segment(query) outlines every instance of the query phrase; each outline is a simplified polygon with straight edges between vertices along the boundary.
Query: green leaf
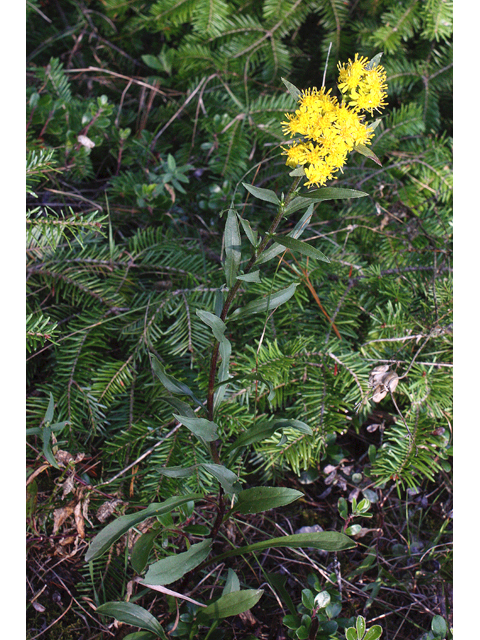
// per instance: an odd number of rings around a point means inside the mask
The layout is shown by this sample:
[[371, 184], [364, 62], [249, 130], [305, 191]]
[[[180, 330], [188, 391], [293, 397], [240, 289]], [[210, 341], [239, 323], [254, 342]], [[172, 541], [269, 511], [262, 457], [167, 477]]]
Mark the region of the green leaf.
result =
[[[284, 575], [272, 574], [269, 573], [265, 574], [268, 581], [272, 586], [280, 595], [282, 600], [287, 606], [291, 614], [291, 617], [298, 619], [294, 627], [288, 627], [291, 628], [297, 628], [300, 624], [300, 620], [295, 613], [297, 613], [296, 608], [292, 600], [289, 592], [285, 587], [288, 576]], [[286, 624], [284, 617], [284, 624]]]
[[175, 409], [177, 413], [192, 418], [196, 418], [197, 416], [193, 409], [188, 404], [177, 398], [173, 396], [161, 396], [159, 399], [163, 400], [169, 404]]
[[152, 633], [149, 631], [140, 631], [132, 633], [131, 633], [126, 636], [125, 636], [123, 640], [153, 640], [158, 637], [157, 635]]
[[319, 202], [321, 201], [337, 199], [343, 199], [363, 197], [367, 196], [368, 194], [364, 192], [350, 189], [340, 188], [325, 187], [301, 194], [301, 197]]
[[[51, 424], [48, 428], [50, 432], [54, 432], [63, 430], [68, 423], [68, 421], [62, 421], [62, 422]], [[44, 431], [45, 427], [35, 427], [26, 429], [26, 435], [42, 435], [43, 431]]]
[[142, 573], [148, 561], [148, 558], [156, 537], [160, 533], [160, 529], [156, 528], [151, 528], [153, 529], [140, 536], [133, 546], [130, 559], [133, 568], [138, 574]]
[[156, 618], [149, 612], [141, 606], [129, 602], [113, 601], [97, 607], [96, 612], [105, 615], [113, 617], [119, 621], [151, 632], [163, 640], [167, 640], [164, 630]]
[[278, 197], [273, 190], [256, 187], [247, 183], [242, 183], [245, 188], [255, 197], [261, 200], [270, 202], [277, 205], [281, 202]]
[[202, 463], [201, 466], [218, 480], [226, 493], [231, 495], [242, 491], [241, 485], [238, 481], [238, 476], [230, 470], [222, 465], [210, 463]]
[[49, 402], [45, 415], [44, 420], [46, 424], [51, 423], [53, 419], [54, 409], [54, 399], [52, 394], [50, 391], [49, 398]]
[[293, 614], [292, 615], [288, 615], [284, 616], [283, 621], [283, 623], [287, 628], [292, 629], [296, 629], [300, 626], [301, 622], [300, 616]]
[[380, 62], [383, 55], [383, 52], [377, 54], [370, 60], [366, 66], [366, 70], [370, 70], [376, 67]]
[[232, 592], [221, 596], [218, 600], [212, 603], [205, 608], [198, 612], [197, 617], [200, 620], [206, 618], [220, 619], [240, 614], [252, 608], [260, 599], [263, 594], [263, 590], [258, 590], [251, 589]]
[[345, 632], [346, 640], [358, 640], [358, 636], [355, 628], [353, 627], [348, 627]]
[[258, 233], [256, 230], [252, 230], [251, 226], [249, 221], [243, 218], [237, 214], [239, 220], [248, 239], [254, 248], [257, 248], [259, 243], [258, 240]]
[[356, 620], [356, 629], [357, 635], [359, 639], [363, 639], [366, 629], [366, 624], [365, 619], [364, 617], [359, 615]]
[[164, 68], [162, 64], [159, 59], [155, 56], [147, 54], [141, 56], [142, 59], [145, 64], [149, 67], [159, 71], [164, 71]]
[[[204, 323], [212, 329], [214, 336], [219, 343], [219, 350], [221, 358], [221, 363], [218, 372], [218, 381], [221, 383], [228, 381], [230, 377], [229, 372], [229, 364], [231, 353], [231, 344], [224, 334], [226, 330], [226, 324], [217, 316], [209, 312], [197, 309], [196, 313]], [[227, 386], [223, 385], [216, 390], [214, 398], [214, 410], [222, 402]]]
[[361, 530], [361, 525], [357, 524], [353, 524], [346, 529], [345, 532], [347, 535], [351, 535], [353, 536], [358, 534]]
[[52, 446], [50, 441], [51, 435], [51, 427], [44, 427], [42, 431], [43, 447], [43, 453], [47, 461], [56, 469], [61, 469], [57, 462], [55, 458], [52, 450]]
[[176, 419], [199, 438], [207, 442], [216, 440], [218, 437], [217, 431], [218, 427], [215, 423], [203, 418], [191, 418], [186, 416], [182, 416], [177, 414], [173, 414]]
[[356, 547], [356, 543], [342, 533], [334, 532], [320, 532], [316, 533], [308, 533], [296, 534], [269, 539], [241, 547], [237, 547], [212, 558], [212, 562], [218, 562], [226, 558], [238, 555], [243, 555], [256, 551], [261, 551], [272, 548], [279, 548], [283, 547], [292, 548], [311, 548], [320, 549], [326, 551], [340, 551]]
[[187, 395], [193, 399], [199, 406], [203, 406], [201, 402], [197, 399], [187, 385], [175, 379], [174, 377], [167, 375], [163, 366], [155, 355], [150, 354], [153, 370], [165, 388], [170, 392], [174, 394], [178, 394]]
[[315, 596], [315, 606], [321, 609], [328, 607], [331, 601], [331, 597], [329, 593], [326, 591], [322, 591]]
[[191, 545], [187, 552], [172, 555], [150, 565], [144, 579], [140, 584], [159, 585], [164, 586], [176, 581], [203, 562], [209, 554], [212, 543], [212, 539], [206, 539], [199, 543]]
[[314, 606], [314, 597], [312, 591], [309, 589], [304, 589], [303, 588], [301, 597], [302, 603], [305, 608], [310, 611], [313, 610]]
[[302, 421], [290, 419], [282, 419], [271, 422], [265, 422], [258, 424], [244, 432], [228, 447], [226, 454], [230, 456], [230, 460], [235, 459], [236, 455], [232, 457], [232, 453], [236, 450], [254, 443], [262, 441], [272, 436], [278, 430], [286, 428], [293, 428], [309, 435], [313, 434], [311, 428]]
[[337, 631], [338, 627], [338, 623], [334, 620], [327, 620], [329, 621], [324, 621], [320, 622], [320, 629], [330, 637]]
[[161, 503], [153, 503], [141, 511], [133, 514], [121, 516], [107, 526], [95, 536], [90, 545], [85, 557], [85, 561], [89, 562], [103, 555], [110, 547], [114, 543], [132, 527], [149, 518], [171, 512], [176, 508], [190, 501], [202, 498], [202, 494], [189, 494], [184, 496], [174, 496]]
[[309, 636], [309, 630], [306, 626], [302, 625], [296, 630], [296, 635], [299, 640], [308, 640]]
[[284, 83], [290, 94], [294, 99], [297, 102], [300, 96], [301, 92], [297, 87], [284, 78], [282, 77], [281, 79], [283, 83]]
[[258, 270], [253, 272], [252, 272], [242, 275], [237, 276], [237, 280], [239, 280], [249, 282], [260, 282], [260, 271]]
[[177, 466], [159, 468], [158, 473], [167, 477], [176, 478], [184, 478], [189, 477], [194, 474], [197, 468], [197, 464], [189, 467]]
[[303, 493], [298, 490], [280, 487], [254, 487], [242, 491], [239, 495], [238, 499], [233, 508], [233, 511], [244, 514], [255, 513], [259, 513], [271, 509], [286, 505], [302, 497]]
[[226, 595], [228, 593], [236, 592], [240, 591], [240, 583], [238, 578], [236, 574], [230, 567], [228, 570], [226, 582], [223, 591], [222, 595]]
[[327, 262], [331, 262], [322, 252], [305, 242], [297, 240], [291, 237], [287, 236], [274, 235], [270, 237], [272, 237], [278, 244], [288, 248], [293, 251], [297, 251], [303, 255], [305, 255], [314, 259], [321, 260]]
[[287, 428], [293, 428], [299, 431], [308, 435], [313, 435], [313, 431], [307, 424], [302, 421], [294, 419], [278, 419], [280, 420], [275, 420], [273, 424], [275, 425], [277, 429], [280, 428], [284, 429]]
[[126, 636], [125, 636], [123, 640], [153, 640], [158, 637], [157, 635], [152, 633], [148, 631], [140, 631], [132, 633], [131, 633]]
[[235, 310], [231, 317], [237, 317], [259, 313], [266, 311], [272, 311], [290, 299], [293, 295], [298, 284], [299, 283], [292, 283], [287, 287], [270, 295], [257, 300], [252, 301], [243, 307]]
[[289, 217], [288, 216], [293, 213], [302, 208], [311, 206], [313, 211], [313, 206], [310, 199], [299, 196], [295, 196], [289, 203], [285, 208], [285, 216]]
[[260, 423], [242, 433], [227, 450], [228, 455], [236, 449], [247, 446], [255, 442], [259, 442], [273, 435], [280, 427], [273, 423]]
[[382, 626], [378, 625], [374, 625], [367, 631], [365, 636], [364, 636], [363, 640], [378, 640], [381, 636], [383, 632]]
[[373, 151], [369, 148], [363, 145], [359, 144], [354, 147], [354, 150], [361, 154], [362, 155], [373, 160], [377, 165], [382, 166], [381, 162]]
[[224, 335], [226, 330], [226, 326], [224, 322], [219, 317], [212, 313], [203, 310], [197, 309], [196, 312], [197, 316], [208, 326], [212, 329], [214, 336], [219, 343], [224, 339]]
[[[302, 235], [310, 221], [313, 213], [314, 204], [311, 203], [305, 213], [295, 226], [292, 232], [288, 233], [288, 237], [297, 239]], [[255, 264], [261, 264], [266, 262], [285, 250], [283, 246], [275, 243], [257, 257]]]
[[435, 615], [432, 620], [431, 625], [431, 629], [435, 636], [443, 638], [447, 635], [447, 626], [445, 621], [443, 617], [438, 615]]
[[232, 287], [235, 282], [241, 260], [241, 237], [236, 213], [233, 209], [229, 209], [224, 232], [225, 260], [224, 266], [226, 278], [226, 283], [228, 287]]

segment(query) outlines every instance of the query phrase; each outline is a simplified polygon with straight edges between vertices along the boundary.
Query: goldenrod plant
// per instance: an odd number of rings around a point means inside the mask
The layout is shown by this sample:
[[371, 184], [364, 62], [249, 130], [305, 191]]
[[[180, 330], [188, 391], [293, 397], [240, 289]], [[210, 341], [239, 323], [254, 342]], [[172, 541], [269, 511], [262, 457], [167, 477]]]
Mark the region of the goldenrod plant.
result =
[[[229, 406], [228, 388], [231, 378], [232, 344], [227, 337], [233, 324], [239, 329], [251, 315], [261, 315], [268, 321], [279, 307], [293, 296], [298, 282], [281, 289], [273, 284], [267, 294], [241, 306], [234, 306], [240, 286], [259, 281], [265, 264], [287, 250], [314, 260], [330, 261], [319, 249], [299, 239], [312, 218], [316, 202], [367, 196], [364, 192], [329, 187], [316, 190], [300, 191], [302, 180], [308, 186], [322, 184], [346, 163], [348, 152], [370, 141], [372, 135], [363, 121], [362, 111], [380, 110], [385, 102], [386, 92], [385, 71], [378, 65], [379, 55], [371, 62], [357, 57], [340, 69], [339, 80], [349, 90], [344, 103], [339, 104], [322, 90], [311, 89], [302, 93], [288, 82], [289, 90], [298, 97], [300, 105], [286, 127], [286, 131], [314, 141], [309, 153], [303, 141], [295, 145], [303, 149], [295, 164], [293, 182], [286, 194], [277, 195], [274, 191], [243, 183], [248, 192], [261, 201], [273, 204], [277, 209], [266, 232], [252, 228], [236, 209], [233, 201], [227, 212], [223, 237], [225, 285], [219, 289], [219, 304], [209, 309], [196, 309], [196, 315], [213, 332], [206, 397], [199, 399], [191, 388], [169, 373], [153, 351], [150, 355], [153, 370], [165, 390], [162, 400], [173, 408], [174, 429], [185, 428], [195, 437], [203, 462], [192, 465], [167, 465], [157, 470], [160, 475], [179, 479], [197, 475], [200, 469], [218, 483], [217, 498], [199, 493], [181, 493], [163, 502], [152, 504], [141, 512], [122, 516], [109, 524], [91, 542], [85, 558], [89, 563], [102, 556], [123, 535], [136, 525], [153, 516], [158, 518], [176, 511], [188, 502], [191, 514], [197, 503], [205, 499], [213, 501], [214, 509], [205, 534], [185, 539], [186, 550], [176, 553], [172, 550], [162, 559], [148, 566], [149, 549], [154, 540], [149, 533], [147, 547], [141, 537], [137, 544], [142, 548], [142, 561], [136, 561], [136, 547], [132, 552], [134, 566], [140, 574], [139, 585], [156, 590], [224, 560], [263, 549], [309, 547], [329, 551], [341, 551], [355, 545], [345, 534], [332, 531], [295, 534], [272, 538], [214, 555], [212, 547], [221, 529], [239, 514], [254, 514], [287, 505], [301, 497], [301, 492], [283, 487], [265, 486], [243, 487], [244, 452], [247, 446], [280, 432], [286, 440], [298, 434], [313, 436], [312, 428], [302, 421], [277, 415], [274, 420], [263, 419], [253, 413], [244, 431], [232, 443], [227, 437], [228, 431], [222, 419], [222, 405]], [[260, 600], [263, 590], [241, 589], [237, 587], [208, 603], [201, 604], [196, 621], [200, 625], [247, 611]], [[127, 602], [107, 602], [96, 611], [148, 630], [159, 637], [167, 637], [159, 622], [138, 605]], [[305, 210], [293, 232], [285, 236], [280, 233], [281, 226], [294, 212]], [[247, 265], [242, 265], [242, 229], [251, 245]], [[287, 165], [292, 166], [292, 155], [288, 154]], [[177, 525], [182, 529], [181, 518]]]

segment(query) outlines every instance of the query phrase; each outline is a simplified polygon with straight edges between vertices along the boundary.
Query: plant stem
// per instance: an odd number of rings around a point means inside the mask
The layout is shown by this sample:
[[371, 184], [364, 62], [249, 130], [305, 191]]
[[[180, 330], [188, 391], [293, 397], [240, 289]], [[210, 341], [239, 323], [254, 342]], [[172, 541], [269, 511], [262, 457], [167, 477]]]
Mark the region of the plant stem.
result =
[[[270, 239], [270, 234], [274, 234], [283, 216], [285, 208], [290, 201], [301, 179], [301, 176], [294, 179], [292, 184], [283, 203], [279, 205], [277, 214], [270, 227], [267, 234], [265, 235], [256, 252], [254, 252], [244, 270], [244, 274], [249, 273], [258, 258], [264, 251]], [[207, 399], [207, 409], [208, 419], [213, 421], [214, 405], [214, 390], [219, 348], [219, 342], [216, 342], [213, 351], [210, 366], [209, 381]], [[228, 312], [242, 282], [238, 280], [231, 289], [224, 304], [220, 317], [223, 322], [226, 319]], [[218, 464], [220, 464], [216, 442], [212, 442], [210, 446], [213, 460]]]

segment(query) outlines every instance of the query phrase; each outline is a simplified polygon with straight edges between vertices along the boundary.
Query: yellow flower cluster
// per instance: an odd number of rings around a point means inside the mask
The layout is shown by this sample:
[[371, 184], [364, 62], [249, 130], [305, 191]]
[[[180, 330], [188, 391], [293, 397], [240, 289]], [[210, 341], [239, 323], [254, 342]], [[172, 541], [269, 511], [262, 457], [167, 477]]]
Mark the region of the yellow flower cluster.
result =
[[322, 186], [345, 164], [348, 154], [357, 145], [365, 145], [370, 143], [374, 133], [364, 122], [361, 112], [366, 110], [372, 115], [374, 109], [379, 110], [385, 106], [386, 90], [386, 75], [384, 69], [379, 65], [369, 68], [367, 59], [356, 54], [354, 60], [349, 60], [346, 65], [339, 65], [338, 87], [343, 97], [342, 104], [323, 87], [319, 91], [315, 88], [307, 89], [300, 94], [296, 111], [292, 114], [286, 114], [288, 121], [282, 123], [284, 135], [301, 136], [301, 140], [283, 150], [287, 158], [286, 165], [292, 167], [303, 165], [307, 179], [306, 186]]

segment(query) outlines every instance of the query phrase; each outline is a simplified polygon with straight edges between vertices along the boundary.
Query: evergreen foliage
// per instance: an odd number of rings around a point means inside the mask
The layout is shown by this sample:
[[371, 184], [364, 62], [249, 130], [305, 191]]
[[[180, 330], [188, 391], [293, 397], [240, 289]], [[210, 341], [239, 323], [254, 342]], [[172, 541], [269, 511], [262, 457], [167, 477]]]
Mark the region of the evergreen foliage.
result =
[[[396, 363], [400, 375], [408, 370], [395, 395], [409, 425], [419, 425], [405, 461], [405, 429], [387, 427], [371, 470], [380, 483], [396, 476], [411, 484], [416, 482], [412, 471], [431, 477], [434, 457], [447, 455], [449, 437], [430, 434], [450, 421], [451, 271], [451, 143], [442, 127], [441, 96], [451, 89], [450, 3], [400, 3], [381, 11], [368, 3], [353, 22], [344, 3], [265, 3], [246, 8], [233, 2], [186, 2], [173, 4], [162, 0], [145, 8], [136, 3], [106, 3], [106, 15], [125, 33], [161, 34], [162, 44], [144, 54], [144, 61], [160, 75], [144, 78], [151, 90], [175, 79], [175, 91], [160, 91], [158, 108], [135, 116], [129, 99], [116, 108], [121, 84], [107, 79], [102, 97], [74, 88], [71, 75], [57, 57], [32, 69], [28, 92], [29, 190], [40, 192], [45, 205], [30, 208], [27, 217], [28, 328], [29, 349], [38, 348], [29, 361], [32, 425], [38, 422], [51, 391], [80, 448], [94, 436], [105, 452], [103, 476], [157, 442], [169, 414], [149, 365], [150, 351], [201, 394], [206, 389], [204, 360], [211, 344], [208, 328], [196, 317], [196, 309], [213, 309], [221, 281], [218, 215], [228, 192], [259, 157], [258, 185], [281, 178], [283, 161], [278, 154], [281, 117], [292, 105], [290, 96], [277, 88], [279, 75], [296, 73], [298, 49], [281, 44], [316, 13], [323, 30], [320, 50], [331, 37], [334, 60], [343, 40], [385, 50], [384, 61], [393, 98], [389, 113], [378, 127], [373, 148], [384, 164], [373, 171], [362, 156], [354, 157], [338, 183], [367, 190], [372, 196], [343, 207], [330, 203], [320, 204], [309, 232], [332, 262], [316, 267], [307, 259], [287, 257], [275, 272], [265, 271], [260, 282], [246, 285], [241, 304], [299, 280], [305, 284], [267, 323], [258, 315], [232, 340], [238, 347], [224, 428], [226, 434], [236, 435], [248, 426], [253, 411], [266, 418], [280, 411], [311, 424], [316, 437], [289, 433], [286, 445], [279, 446], [279, 434], [256, 446], [256, 459], [265, 470], [291, 468], [298, 474], [325, 454], [328, 436], [361, 426], [372, 405], [365, 402], [369, 370], [378, 362]], [[196, 461], [189, 434], [178, 436], [155, 451], [155, 461], [181, 453], [189, 464]], [[100, 21], [86, 6], [77, 13], [78, 25], [89, 26], [98, 37], [112, 36], [110, 21]], [[266, 214], [237, 185], [236, 198], [253, 227]], [[68, 199], [65, 179], [76, 185], [91, 183], [92, 201]], [[28, 17], [42, 25], [44, 48], [29, 55], [33, 63], [49, 54], [44, 24], [36, 12]], [[199, 93], [180, 114], [182, 85]], [[71, 207], [47, 206], [52, 186]], [[172, 122], [161, 152], [157, 148], [164, 121]], [[124, 36], [126, 54], [120, 63], [128, 70], [132, 43]], [[421, 346], [421, 357], [412, 368], [408, 366]], [[78, 135], [86, 136], [95, 146], [82, 145]], [[93, 49], [80, 52], [84, 65]], [[141, 488], [152, 499], [149, 481]], [[262, 381], [247, 378], [256, 369]], [[426, 52], [422, 62], [415, 48]]]
[[[227, 326], [231, 344], [230, 381], [216, 419], [223, 443], [231, 443], [253, 425], [270, 424], [275, 418], [301, 420], [311, 427], [313, 436], [288, 427], [252, 444], [235, 461], [235, 472], [250, 481], [303, 473], [358, 454], [345, 448], [345, 434], [355, 432], [370, 463], [364, 467], [372, 484], [413, 488], [450, 468], [452, 412], [452, 173], [451, 169], [452, 3], [443, 0], [346, 3], [341, 0], [240, 2], [236, 0], [132, 1], [69, 2], [46, 23], [35, 1], [26, 5], [29, 35], [27, 105], [27, 427], [41, 425], [52, 393], [57, 421], [68, 421], [70, 453], [93, 451], [97, 460], [82, 475], [87, 484], [106, 484], [109, 492], [145, 504], [180, 493], [214, 489], [219, 483], [199, 465], [210, 462], [188, 428], [177, 429], [165, 390], [153, 371], [152, 356], [199, 398], [206, 398], [213, 335], [196, 311], [218, 312], [225, 300], [222, 235], [231, 200], [246, 221], [263, 236], [275, 207], [251, 198], [241, 181], [282, 191], [290, 184], [281, 150], [281, 122], [295, 105], [280, 81], [283, 76], [301, 88], [321, 85], [328, 50], [327, 82], [336, 75], [336, 63], [356, 52], [371, 57], [381, 50], [389, 84], [389, 105], [377, 128], [372, 148], [382, 167], [355, 153], [334, 186], [367, 191], [367, 198], [319, 203], [303, 238], [330, 258], [328, 264], [288, 251], [261, 268], [260, 281], [242, 282], [238, 307], [298, 282], [294, 295], [272, 315], [258, 314]], [[372, 368], [386, 363], [401, 376], [397, 389], [376, 405], [367, 382]], [[92, 582], [103, 581], [106, 602], [113, 594], [104, 558], [93, 561]], [[159, 473], [165, 466], [196, 466], [196, 473], [179, 480]], [[120, 586], [121, 565], [116, 558], [107, 569]], [[249, 258], [252, 244], [242, 228], [242, 256]], [[303, 209], [290, 215], [291, 230], [303, 215]]]

